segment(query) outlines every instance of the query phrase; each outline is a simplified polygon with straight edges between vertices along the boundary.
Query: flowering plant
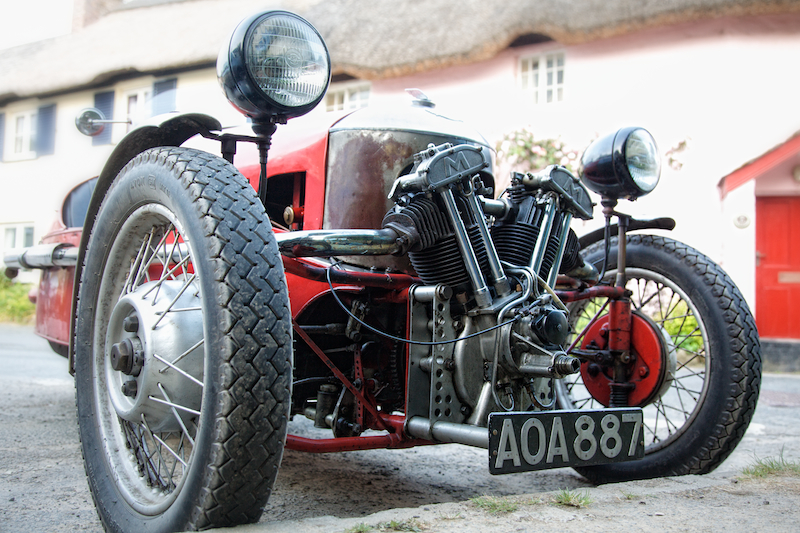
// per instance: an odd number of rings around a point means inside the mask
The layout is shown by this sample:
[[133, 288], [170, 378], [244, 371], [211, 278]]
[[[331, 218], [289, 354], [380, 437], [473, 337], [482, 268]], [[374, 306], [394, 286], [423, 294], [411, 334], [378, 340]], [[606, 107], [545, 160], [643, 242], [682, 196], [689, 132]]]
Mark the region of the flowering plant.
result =
[[523, 128], [504, 135], [503, 139], [496, 145], [498, 165], [509, 166], [522, 171], [533, 172], [543, 169], [550, 165], [560, 165], [565, 167], [576, 174], [579, 166], [579, 153], [575, 150], [568, 148], [562, 140], [549, 138], [537, 139], [531, 130]]

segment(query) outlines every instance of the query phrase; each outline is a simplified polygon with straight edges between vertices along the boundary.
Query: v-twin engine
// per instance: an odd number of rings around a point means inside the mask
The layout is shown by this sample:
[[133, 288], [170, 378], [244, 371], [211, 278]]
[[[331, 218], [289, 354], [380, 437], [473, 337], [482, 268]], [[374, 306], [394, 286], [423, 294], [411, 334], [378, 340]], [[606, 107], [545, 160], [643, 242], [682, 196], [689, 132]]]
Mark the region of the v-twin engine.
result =
[[[585, 264], [578, 253], [578, 241], [569, 226], [573, 216], [591, 219], [592, 204], [584, 187], [566, 168], [552, 166], [537, 174], [514, 174], [504, 198], [494, 200], [478, 173], [488, 165], [481, 150], [473, 146], [444, 144], [417, 154], [413, 172], [396, 180], [392, 193], [396, 205], [384, 218], [383, 226], [398, 233], [416, 272], [426, 286], [439, 291], [418, 292], [412, 299], [412, 339], [434, 342], [434, 347], [415, 345], [410, 347], [409, 387], [424, 387], [434, 379], [430, 408], [415, 413], [435, 421], [484, 425], [488, 412], [501, 408], [552, 408], [551, 380], [578, 371], [579, 361], [563, 352], [569, 329], [567, 310], [550, 288], [556, 284], [559, 272], [579, 273], [582, 278], [597, 276], [595, 269]], [[457, 398], [456, 404], [440, 410], [435, 407], [439, 398]]]
[[488, 166], [480, 149], [467, 145], [452, 146], [445, 144], [417, 154], [417, 162], [410, 176], [399, 178], [393, 190], [396, 205], [384, 218], [383, 227], [393, 229], [406, 238], [409, 258], [419, 277], [428, 285], [445, 284], [462, 297], [473, 297], [480, 308], [489, 306], [481, 295], [487, 285], [493, 285], [496, 296], [507, 296], [509, 288], [503, 270], [508, 267], [529, 268], [550, 286], [555, 285], [559, 272], [569, 272], [584, 266], [578, 252], [578, 239], [569, 228], [572, 216], [591, 219], [592, 205], [587, 193], [576, 177], [563, 167], [552, 166], [537, 174], [513, 174], [506, 198], [495, 200], [487, 198], [492, 192], [479, 178], [473, 179], [468, 172]]

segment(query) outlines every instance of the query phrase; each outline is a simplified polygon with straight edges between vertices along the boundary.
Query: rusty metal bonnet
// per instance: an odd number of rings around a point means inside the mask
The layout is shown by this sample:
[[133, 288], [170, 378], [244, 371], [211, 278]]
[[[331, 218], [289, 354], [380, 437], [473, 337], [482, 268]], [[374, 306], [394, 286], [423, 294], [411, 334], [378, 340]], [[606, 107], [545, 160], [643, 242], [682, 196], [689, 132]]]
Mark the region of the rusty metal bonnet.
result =
[[[359, 110], [343, 118], [330, 129], [323, 229], [380, 229], [382, 220], [393, 204], [388, 195], [396, 178], [409, 172], [413, 165], [413, 155], [423, 150], [431, 143], [437, 145], [447, 142], [454, 144], [469, 144], [480, 146], [487, 152], [491, 150], [489, 144], [477, 131], [460, 121], [447, 118], [437, 113], [432, 103], [420, 93], [411, 93], [418, 97], [408, 107], [392, 108], [370, 107]], [[407, 272], [412, 271], [407, 258], [373, 256], [362, 258], [348, 256], [346, 262], [381, 269], [389, 268]], [[483, 179], [488, 186], [495, 185], [490, 167]]]

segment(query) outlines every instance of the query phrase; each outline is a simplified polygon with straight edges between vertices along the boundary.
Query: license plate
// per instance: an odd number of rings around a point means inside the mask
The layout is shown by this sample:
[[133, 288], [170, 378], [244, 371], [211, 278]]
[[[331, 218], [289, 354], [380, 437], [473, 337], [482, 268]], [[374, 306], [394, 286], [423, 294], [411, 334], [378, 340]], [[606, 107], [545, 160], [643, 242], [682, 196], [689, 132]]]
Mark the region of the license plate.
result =
[[644, 455], [643, 415], [640, 408], [613, 408], [615, 409], [593, 410], [523, 412], [494, 413], [489, 416], [489, 469], [491, 474], [501, 474], [564, 467], [577, 467], [641, 459]]

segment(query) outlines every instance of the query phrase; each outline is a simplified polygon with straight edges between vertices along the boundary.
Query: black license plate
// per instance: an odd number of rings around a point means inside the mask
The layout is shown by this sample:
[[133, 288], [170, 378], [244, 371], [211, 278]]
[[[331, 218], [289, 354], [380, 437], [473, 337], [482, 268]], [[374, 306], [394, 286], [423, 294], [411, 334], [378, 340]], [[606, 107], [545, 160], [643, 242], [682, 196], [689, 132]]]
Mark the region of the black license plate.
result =
[[642, 410], [638, 408], [616, 408], [600, 410], [589, 410], [493, 413], [489, 418], [489, 469], [491, 474], [502, 474], [563, 467], [577, 467], [641, 459], [644, 455], [644, 435]]

